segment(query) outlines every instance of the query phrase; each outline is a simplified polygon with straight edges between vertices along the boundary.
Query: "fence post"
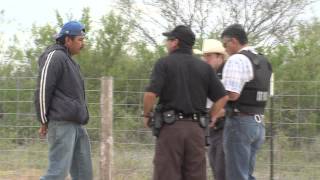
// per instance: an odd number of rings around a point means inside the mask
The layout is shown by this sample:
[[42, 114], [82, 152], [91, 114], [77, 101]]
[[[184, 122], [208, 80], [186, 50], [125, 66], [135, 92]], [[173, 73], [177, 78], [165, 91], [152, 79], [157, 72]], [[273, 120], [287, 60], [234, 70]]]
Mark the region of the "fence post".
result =
[[101, 131], [100, 138], [101, 136], [100, 145], [100, 180], [111, 180], [112, 178], [113, 153], [113, 138], [112, 134], [113, 120], [113, 78], [111, 77], [102, 77], [101, 80], [101, 94], [100, 98], [101, 116]]
[[273, 127], [274, 119], [274, 85], [275, 83], [274, 78], [274, 74], [272, 74], [270, 84], [270, 180], [274, 180], [274, 125]]
[[270, 180], [274, 180], [274, 140], [273, 142], [274, 138], [274, 129], [273, 125], [274, 121], [274, 98], [272, 95], [270, 98]]

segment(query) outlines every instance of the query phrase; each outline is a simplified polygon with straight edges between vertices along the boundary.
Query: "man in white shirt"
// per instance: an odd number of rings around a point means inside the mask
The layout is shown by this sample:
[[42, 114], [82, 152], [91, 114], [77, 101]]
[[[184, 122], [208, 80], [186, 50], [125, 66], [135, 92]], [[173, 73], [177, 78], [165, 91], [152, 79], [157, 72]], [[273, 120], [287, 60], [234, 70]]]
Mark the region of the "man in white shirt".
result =
[[255, 164], [256, 154], [263, 143], [265, 138], [265, 128], [263, 122], [263, 116], [268, 94], [271, 74], [272, 72], [271, 65], [263, 55], [257, 53], [253, 48], [248, 46], [248, 39], [245, 31], [242, 26], [237, 23], [226, 28], [221, 35], [222, 40], [227, 52], [230, 56], [224, 67], [222, 75], [222, 81], [228, 93], [229, 98], [229, 102], [227, 106], [226, 121], [223, 137], [223, 146], [225, 154], [226, 172], [226, 180], [255, 180], [253, 173]]

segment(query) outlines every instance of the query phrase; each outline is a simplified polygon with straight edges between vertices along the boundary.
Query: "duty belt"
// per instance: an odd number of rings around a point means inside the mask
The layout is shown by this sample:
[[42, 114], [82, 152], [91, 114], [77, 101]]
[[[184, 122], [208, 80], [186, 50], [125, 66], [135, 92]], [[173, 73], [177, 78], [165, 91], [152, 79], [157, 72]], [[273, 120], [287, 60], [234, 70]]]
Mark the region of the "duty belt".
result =
[[232, 116], [254, 116], [254, 118], [257, 123], [261, 123], [264, 118], [264, 115], [262, 114], [249, 113], [237, 112], [233, 112]]
[[181, 113], [175, 113], [177, 120], [188, 120], [195, 121], [199, 121], [199, 115], [198, 113], [186, 114], [188, 115]]

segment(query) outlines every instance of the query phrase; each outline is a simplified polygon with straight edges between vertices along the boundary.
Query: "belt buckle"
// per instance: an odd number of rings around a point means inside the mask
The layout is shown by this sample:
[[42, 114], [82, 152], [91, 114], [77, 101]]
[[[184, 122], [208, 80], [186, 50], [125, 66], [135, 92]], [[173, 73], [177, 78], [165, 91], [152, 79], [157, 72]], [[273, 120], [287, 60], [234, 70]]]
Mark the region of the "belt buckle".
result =
[[256, 114], [255, 113], [254, 118], [257, 123], [261, 123], [263, 118], [262, 115], [258, 114]]

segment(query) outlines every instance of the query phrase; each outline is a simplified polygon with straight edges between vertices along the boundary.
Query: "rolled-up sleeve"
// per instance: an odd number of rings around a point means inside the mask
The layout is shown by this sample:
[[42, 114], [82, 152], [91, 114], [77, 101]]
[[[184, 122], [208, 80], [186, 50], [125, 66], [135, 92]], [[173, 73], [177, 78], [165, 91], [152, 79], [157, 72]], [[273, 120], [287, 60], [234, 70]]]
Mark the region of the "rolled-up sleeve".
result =
[[166, 77], [166, 70], [164, 61], [160, 59], [161, 60], [158, 60], [154, 66], [150, 79], [150, 84], [147, 86], [146, 91], [147, 92], [152, 92], [159, 96], [160, 95], [162, 90], [165, 83]]
[[240, 94], [246, 82], [250, 81], [253, 77], [253, 72], [251, 63], [249, 59], [243, 55], [237, 54], [238, 55], [231, 56], [227, 62], [226, 63], [223, 70], [222, 77], [222, 82], [224, 86], [227, 91], [234, 92]]

